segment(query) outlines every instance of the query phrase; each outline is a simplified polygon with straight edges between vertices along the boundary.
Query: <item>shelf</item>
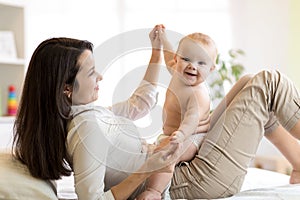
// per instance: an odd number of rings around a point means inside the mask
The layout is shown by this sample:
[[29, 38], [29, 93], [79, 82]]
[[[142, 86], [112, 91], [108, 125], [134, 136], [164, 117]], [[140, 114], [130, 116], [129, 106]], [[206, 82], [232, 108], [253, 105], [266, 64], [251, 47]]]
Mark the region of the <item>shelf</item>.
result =
[[7, 6], [20, 7], [24, 7], [25, 5], [23, 0], [0, 0], [0, 7], [3, 6]]
[[14, 39], [14, 43], [16, 50], [16, 56], [11, 57], [3, 55], [0, 56], [0, 110], [2, 111], [0, 114], [0, 122], [2, 126], [0, 126], [0, 133], [3, 128], [3, 126], [7, 126], [13, 124], [15, 117], [3, 116], [6, 112], [8, 101], [9, 93], [8, 89], [10, 85], [14, 85], [16, 89], [16, 95], [17, 103], [21, 97], [22, 89], [24, 78], [27, 68], [26, 69], [25, 44], [25, 35], [26, 7], [27, 1], [23, 0], [0, 0], [0, 31], [9, 31], [13, 33]]
[[1, 116], [0, 118], [0, 122], [1, 124], [6, 123], [14, 123], [15, 119], [15, 116]]
[[16, 59], [8, 59], [0, 58], [0, 66], [1, 64], [12, 65], [23, 65], [25, 64], [25, 60], [23, 59], [18, 59], [20, 58]]

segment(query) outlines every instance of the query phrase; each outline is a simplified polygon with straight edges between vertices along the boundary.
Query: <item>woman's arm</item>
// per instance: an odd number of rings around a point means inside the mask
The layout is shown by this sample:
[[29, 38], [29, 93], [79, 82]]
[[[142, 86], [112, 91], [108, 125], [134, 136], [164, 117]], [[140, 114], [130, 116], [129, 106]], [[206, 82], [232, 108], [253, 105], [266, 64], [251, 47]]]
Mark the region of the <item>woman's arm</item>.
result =
[[[177, 146], [173, 144], [150, 156], [145, 160], [145, 156], [136, 157], [140, 152], [140, 148], [127, 147], [137, 153], [128, 154], [125, 145], [129, 145], [136, 146], [140, 145], [139, 140], [133, 140], [138, 142], [132, 144], [132, 137], [126, 138], [126, 134], [122, 134], [123, 138], [115, 138], [113, 133], [118, 133], [118, 129], [110, 128], [109, 124], [102, 120], [97, 111], [89, 111], [74, 118], [71, 122], [68, 128], [68, 135], [67, 142], [68, 152], [72, 160], [72, 168], [74, 173], [75, 185], [75, 190], [79, 200], [82, 199], [86, 200], [93, 199], [127, 199], [131, 193], [135, 191], [137, 187], [151, 175], [158, 172], [171, 172], [169, 165], [175, 161], [178, 156], [176, 152]], [[111, 167], [111, 169], [117, 169], [116, 166], [122, 166], [121, 173], [125, 171], [139, 169], [123, 180], [115, 180], [111, 178], [104, 179], [107, 173], [119, 173], [110, 170], [106, 167]], [[138, 168], [132, 167], [122, 162], [126, 162], [134, 160], [140, 163]], [[121, 148], [124, 151], [113, 151], [117, 148]], [[125, 131], [126, 126], [122, 126], [122, 131]], [[133, 131], [130, 127], [128, 124], [128, 130]], [[119, 160], [120, 157], [124, 159]]]
[[173, 172], [173, 166], [179, 156], [178, 145], [170, 144], [169, 144], [161, 150], [157, 152], [150, 156], [142, 166], [137, 172], [132, 174], [120, 183], [117, 185], [111, 188], [111, 190], [116, 200], [123, 199], [127, 199], [135, 190], [135, 189], [149, 177], [157, 173], [167, 173], [172, 174]]
[[123, 181], [117, 185], [111, 188], [111, 191], [113, 195], [116, 200], [126, 199], [134, 192], [136, 188], [148, 178], [151, 174], [152, 173], [133, 173]]
[[148, 67], [143, 78], [143, 80], [139, 87], [136, 89], [129, 99], [123, 102], [118, 103], [114, 105], [110, 108], [114, 113], [116, 115], [123, 116], [130, 119], [135, 120], [140, 118], [144, 116], [149, 113], [156, 103], [157, 94], [156, 87], [159, 75], [162, 57], [161, 48], [161, 42], [158, 35], [161, 31], [159, 31], [159, 24], [150, 32], [149, 36], [151, 41], [152, 47], [152, 52]]
[[[68, 151], [71, 155], [73, 162], [72, 168], [74, 173], [75, 185], [75, 191], [79, 200], [87, 200], [98, 199], [102, 200], [113, 199], [127, 199], [144, 180], [151, 174], [144, 170], [139, 173], [135, 173], [129, 176], [117, 185], [104, 192], [107, 187], [112, 184], [116, 180], [108, 179], [111, 183], [105, 182], [105, 176], [108, 165], [108, 161], [109, 157], [107, 157], [111, 145], [115, 145], [103, 131], [107, 128], [96, 121], [97, 116], [88, 115], [90, 116], [82, 118], [80, 115], [72, 121], [68, 135]], [[110, 155], [114, 157], [111, 159], [117, 159], [114, 154]]]
[[[84, 200], [95, 199], [107, 199], [109, 192], [104, 194], [105, 183], [104, 185], [104, 180], [106, 169], [106, 159], [110, 143], [107, 140], [101, 129], [101, 126], [97, 123], [96, 119], [92, 120], [89, 120], [79, 115], [72, 120], [69, 126], [68, 136], [67, 141], [68, 152], [72, 160], [72, 168], [74, 176], [75, 187], [75, 191], [77, 195], [79, 200], [84, 199]], [[94, 115], [89, 115], [94, 118]]]

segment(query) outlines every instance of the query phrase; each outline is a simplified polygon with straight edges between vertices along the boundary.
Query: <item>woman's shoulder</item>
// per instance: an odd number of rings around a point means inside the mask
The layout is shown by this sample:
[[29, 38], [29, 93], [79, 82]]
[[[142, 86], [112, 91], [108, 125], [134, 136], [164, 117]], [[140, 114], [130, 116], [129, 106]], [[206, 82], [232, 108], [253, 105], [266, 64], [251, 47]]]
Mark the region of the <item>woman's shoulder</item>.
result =
[[77, 105], [71, 106], [71, 110], [70, 115], [71, 118], [74, 118], [78, 116], [84, 117], [83, 116], [87, 117], [96, 113], [100, 115], [105, 115], [109, 114], [109, 115], [113, 114], [109, 109], [101, 106], [96, 105], [92, 103], [92, 104], [81, 105]]

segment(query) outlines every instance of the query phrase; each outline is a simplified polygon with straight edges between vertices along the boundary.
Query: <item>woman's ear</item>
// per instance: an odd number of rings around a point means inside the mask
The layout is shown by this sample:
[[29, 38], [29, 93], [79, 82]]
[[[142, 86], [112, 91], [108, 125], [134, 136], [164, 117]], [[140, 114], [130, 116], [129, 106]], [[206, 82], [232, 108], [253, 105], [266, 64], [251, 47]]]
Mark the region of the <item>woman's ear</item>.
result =
[[70, 84], [65, 84], [63, 93], [69, 98], [71, 98], [72, 92], [72, 86], [68, 85]]
[[214, 70], [216, 70], [214, 69], [216, 68], [214, 64], [210, 69], [210, 72]]

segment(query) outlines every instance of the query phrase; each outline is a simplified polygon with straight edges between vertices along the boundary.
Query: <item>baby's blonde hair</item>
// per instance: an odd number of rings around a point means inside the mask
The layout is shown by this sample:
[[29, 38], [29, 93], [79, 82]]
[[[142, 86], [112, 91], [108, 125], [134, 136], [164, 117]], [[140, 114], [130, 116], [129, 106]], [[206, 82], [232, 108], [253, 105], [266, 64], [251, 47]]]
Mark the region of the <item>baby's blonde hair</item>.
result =
[[179, 45], [180, 47], [181, 42], [185, 39], [187, 38], [192, 40], [201, 45], [207, 52], [209, 56], [212, 60], [213, 64], [216, 65], [216, 61], [218, 53], [215, 43], [208, 35], [202, 33], [196, 32], [191, 34], [190, 34], [184, 37], [180, 40]]

